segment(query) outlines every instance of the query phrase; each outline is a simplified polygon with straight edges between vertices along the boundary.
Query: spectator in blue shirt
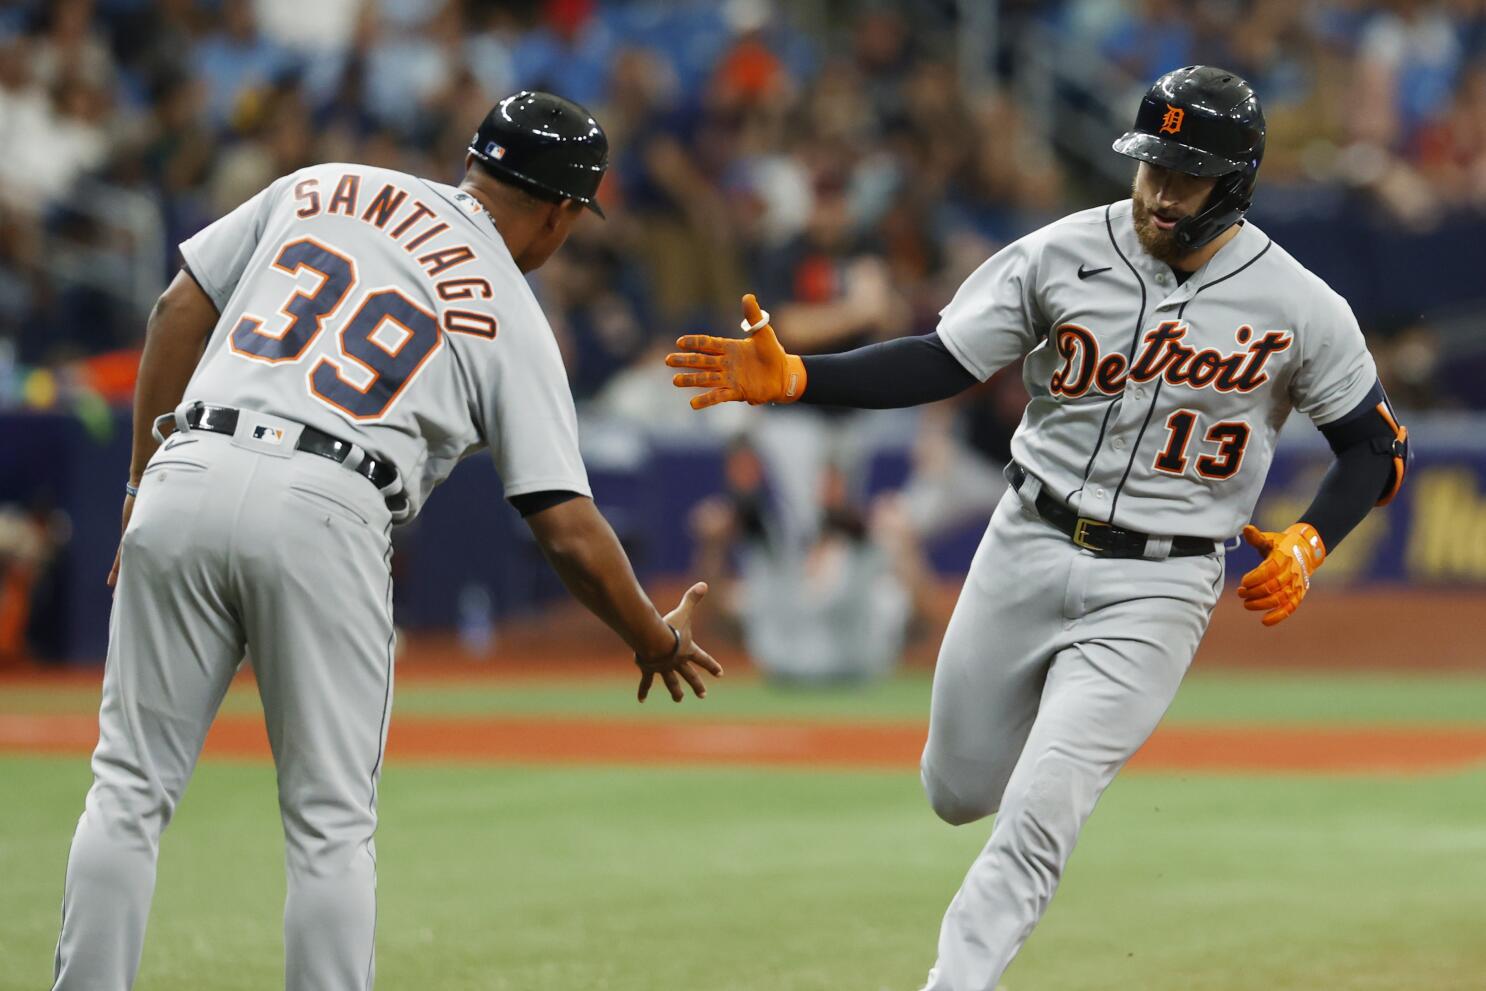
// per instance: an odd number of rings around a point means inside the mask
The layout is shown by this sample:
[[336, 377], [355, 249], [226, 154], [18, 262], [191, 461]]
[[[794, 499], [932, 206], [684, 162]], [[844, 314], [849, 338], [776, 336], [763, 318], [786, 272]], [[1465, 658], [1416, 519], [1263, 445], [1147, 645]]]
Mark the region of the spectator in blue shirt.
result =
[[227, 127], [245, 94], [269, 86], [280, 73], [292, 68], [287, 53], [260, 33], [256, 25], [250, 0], [224, 0], [221, 11], [220, 29], [201, 40], [193, 52], [192, 63], [194, 73], [206, 87], [206, 112], [213, 125]]

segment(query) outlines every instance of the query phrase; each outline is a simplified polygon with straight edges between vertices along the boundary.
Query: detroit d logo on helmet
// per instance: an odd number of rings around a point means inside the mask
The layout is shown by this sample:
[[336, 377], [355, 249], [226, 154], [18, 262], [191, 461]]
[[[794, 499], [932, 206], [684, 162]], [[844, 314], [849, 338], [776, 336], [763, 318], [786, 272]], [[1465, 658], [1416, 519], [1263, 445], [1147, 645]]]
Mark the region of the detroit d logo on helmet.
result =
[[1171, 106], [1168, 102], [1166, 111], [1163, 117], [1159, 133], [1170, 133], [1175, 134], [1180, 132], [1184, 118], [1184, 109]]

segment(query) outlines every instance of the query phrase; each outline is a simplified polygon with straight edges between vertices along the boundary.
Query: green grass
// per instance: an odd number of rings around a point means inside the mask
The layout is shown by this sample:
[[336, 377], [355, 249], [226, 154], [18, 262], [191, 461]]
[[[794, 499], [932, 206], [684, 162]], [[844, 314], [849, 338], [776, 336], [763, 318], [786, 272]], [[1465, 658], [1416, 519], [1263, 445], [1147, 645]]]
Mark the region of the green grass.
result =
[[[931, 960], [939, 916], [986, 833], [985, 823], [953, 830], [931, 817], [910, 774], [688, 770], [393, 767], [384, 778], [380, 848], [379, 987], [482, 991], [692, 991], [914, 991]], [[1012, 991], [1218, 991], [1352, 989], [1451, 991], [1480, 988], [1486, 961], [1479, 925], [1486, 870], [1486, 773], [1411, 779], [1227, 778], [1144, 775], [1117, 780], [1092, 821], [1053, 908], [1006, 980]], [[258, 764], [203, 764], [164, 843], [154, 911], [139, 986], [150, 991], [266, 989], [280, 982], [281, 852], [271, 770]], [[0, 990], [40, 989], [48, 982], [66, 848], [88, 777], [83, 759], [0, 758], [8, 800], [0, 804]]]
[[[380, 848], [379, 988], [451, 991], [915, 991], [932, 959], [939, 917], [989, 830], [987, 822], [952, 830], [931, 816], [912, 772], [815, 773], [803, 770], [475, 767], [392, 763], [383, 779]], [[1011, 991], [1456, 991], [1482, 988], [1486, 956], [1479, 926], [1486, 882], [1486, 769], [1466, 774], [1411, 777], [1128, 775], [1116, 781], [1085, 833], [1058, 898], [1006, 980]], [[157, 897], [140, 982], [140, 991], [263, 990], [281, 982], [282, 853], [271, 767], [211, 760], [202, 765], [163, 844]], [[630, 680], [404, 682], [395, 705], [400, 714], [540, 714], [671, 719], [742, 718], [923, 721], [929, 681], [913, 673], [878, 685], [838, 692], [784, 693], [752, 679], [726, 680], [706, 703], [633, 705]], [[43, 988], [49, 978], [66, 850], [89, 777], [85, 758], [0, 757], [0, 991]], [[1169, 718], [1180, 722], [1486, 723], [1486, 679], [1455, 676], [1332, 676], [1197, 671], [1184, 687]], [[0, 685], [0, 712], [95, 712], [97, 688]], [[241, 712], [257, 708], [251, 686], [238, 686], [227, 705]]]
[[[665, 718], [706, 720], [736, 718], [801, 719], [824, 721], [924, 722], [927, 718], [930, 680], [926, 672], [910, 672], [882, 682], [824, 690], [785, 690], [753, 678], [724, 679], [711, 687], [708, 700], [675, 706], [659, 695], [642, 707], [633, 702], [633, 681], [626, 675], [597, 674], [590, 679], [540, 680], [500, 680], [477, 676], [458, 681], [406, 679], [399, 683], [394, 706], [397, 714], [433, 716], [558, 715], [562, 716], [654, 719], [653, 708], [667, 709]], [[1205, 671], [1198, 667], [1185, 682], [1167, 718], [1175, 722], [1293, 722], [1339, 724], [1357, 723], [1486, 722], [1486, 677], [1435, 673], [1412, 675]], [[0, 686], [0, 712], [95, 712], [99, 700], [96, 686]], [[252, 686], [239, 683], [225, 702], [223, 712], [257, 712], [259, 706]]]

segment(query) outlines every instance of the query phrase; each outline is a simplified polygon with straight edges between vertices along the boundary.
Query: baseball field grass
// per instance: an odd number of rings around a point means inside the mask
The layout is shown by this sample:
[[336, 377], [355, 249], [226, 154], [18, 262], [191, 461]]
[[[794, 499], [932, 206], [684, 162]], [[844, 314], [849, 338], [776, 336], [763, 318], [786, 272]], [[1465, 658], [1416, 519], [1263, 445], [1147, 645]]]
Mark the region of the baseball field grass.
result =
[[[854, 691], [786, 693], [745, 677], [725, 680], [705, 703], [634, 705], [625, 678], [404, 678], [380, 797], [378, 987], [453, 991], [914, 991], [932, 960], [939, 916], [989, 829], [988, 822], [953, 829], [933, 818], [911, 766], [777, 765], [691, 759], [673, 765], [634, 759], [549, 762], [428, 758], [398, 747], [399, 721], [542, 719], [581, 729], [584, 719], [684, 727], [720, 721], [738, 730], [770, 723], [921, 727], [927, 707], [927, 677], [912, 674]], [[1486, 889], [1486, 761], [1373, 771], [1290, 768], [1260, 774], [1136, 765], [1113, 784], [1091, 822], [1049, 915], [1005, 980], [1010, 991], [1327, 989], [1457, 991], [1486, 987], [1486, 941], [1480, 937]], [[167, 833], [139, 989], [270, 989], [281, 981], [282, 853], [271, 766], [256, 757], [208, 754]], [[1167, 718], [1173, 731], [1240, 726], [1245, 733], [1378, 729], [1464, 735], [1486, 731], [1486, 678], [1463, 675], [1294, 675], [1197, 671]], [[13, 734], [0, 754], [0, 989], [38, 989], [48, 984], [67, 844], [89, 779], [84, 750], [37, 755]], [[79, 718], [96, 709], [96, 685], [31, 680], [0, 684], [0, 727], [36, 728], [38, 717]], [[250, 684], [232, 694], [225, 715], [251, 720], [256, 706]]]

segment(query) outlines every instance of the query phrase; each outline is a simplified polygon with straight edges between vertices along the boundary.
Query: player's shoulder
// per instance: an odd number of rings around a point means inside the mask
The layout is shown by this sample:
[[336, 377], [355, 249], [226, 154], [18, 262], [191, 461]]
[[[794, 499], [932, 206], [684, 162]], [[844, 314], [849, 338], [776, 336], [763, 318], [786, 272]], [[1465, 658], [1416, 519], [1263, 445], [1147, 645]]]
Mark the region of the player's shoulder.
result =
[[1282, 246], [1250, 221], [1245, 221], [1249, 240], [1256, 246], [1255, 273], [1273, 293], [1287, 305], [1295, 308], [1302, 315], [1317, 319], [1329, 320], [1341, 317], [1352, 319], [1350, 304], [1320, 276], [1310, 270]]
[[1245, 221], [1244, 226], [1248, 241], [1263, 255], [1255, 260], [1256, 267], [1260, 267], [1266, 275], [1288, 280], [1286, 285], [1308, 290], [1319, 287], [1330, 288], [1319, 276], [1312, 272], [1281, 245], [1251, 221]]
[[1094, 239], [1106, 237], [1106, 212], [1110, 207], [1100, 206], [1070, 214], [1030, 231], [998, 249], [981, 263], [966, 279], [956, 294], [957, 299], [969, 298], [990, 284], [997, 284], [1008, 278], [1018, 279], [1028, 286], [1041, 284], [1048, 272], [1057, 271], [1059, 259], [1086, 256]]
[[[1122, 204], [1110, 204], [1088, 208], [1065, 216], [1034, 230], [1020, 238], [1018, 242], [1030, 248], [1054, 245], [1081, 243], [1091, 239], [1101, 239], [1106, 237], [1111, 215]], [[1124, 202], [1128, 214], [1128, 201]]]
[[361, 178], [363, 182], [369, 179], [380, 179], [410, 184], [420, 181], [415, 176], [389, 168], [353, 162], [332, 161], [305, 166], [283, 178], [289, 181], [296, 181], [308, 178], [337, 181], [343, 176], [351, 175]]
[[349, 195], [351, 201], [357, 200], [363, 188], [368, 188], [373, 192], [385, 185], [411, 190], [419, 180], [414, 176], [391, 169], [348, 162], [328, 162], [308, 165], [279, 177], [264, 188], [264, 194], [271, 202], [268, 206], [278, 206], [289, 202], [301, 207], [308, 198], [330, 197], [338, 192]]
[[393, 169], [359, 163], [334, 161], [305, 166], [276, 180], [269, 188], [278, 189], [291, 195], [303, 195], [311, 188], [329, 196], [339, 191], [357, 200], [362, 193], [371, 196], [387, 185], [415, 195], [435, 184], [412, 174]]
[[1096, 206], [1066, 215], [1020, 237], [999, 252], [1002, 264], [1022, 264], [1035, 272], [1047, 266], [1057, 270], [1059, 260], [1086, 257], [1108, 243], [1112, 224], [1118, 217], [1122, 204], [1128, 216], [1128, 202]]
[[1106, 233], [1112, 222], [1130, 214], [1131, 200], [1126, 200], [1095, 206], [1070, 214], [1051, 224], [1048, 228], [1056, 228], [1066, 236], [1075, 236], [1086, 235], [1091, 228], [1095, 233]]

